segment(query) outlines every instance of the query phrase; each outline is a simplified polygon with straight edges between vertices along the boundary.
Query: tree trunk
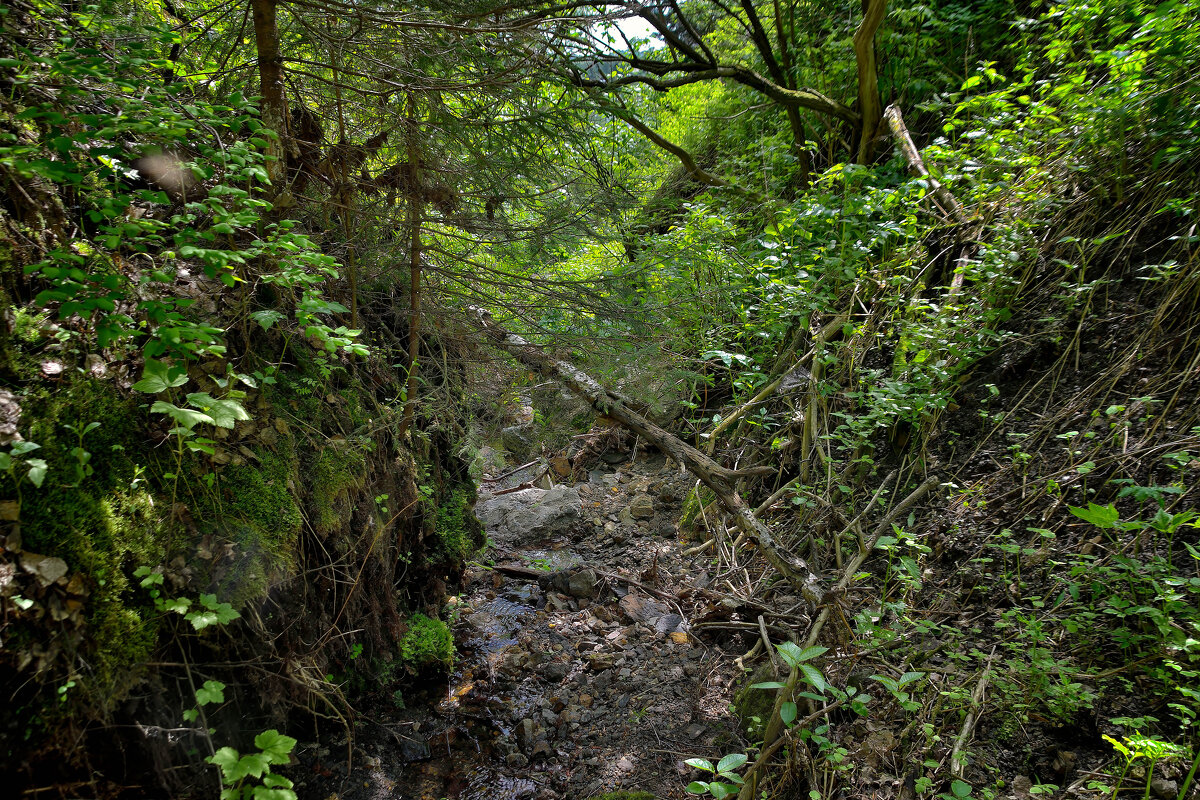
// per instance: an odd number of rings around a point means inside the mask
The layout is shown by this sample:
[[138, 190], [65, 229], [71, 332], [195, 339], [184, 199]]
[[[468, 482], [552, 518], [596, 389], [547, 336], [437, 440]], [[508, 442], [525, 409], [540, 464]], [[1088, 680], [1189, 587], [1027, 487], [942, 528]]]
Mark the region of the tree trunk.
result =
[[853, 38], [857, 66], [859, 111], [861, 115], [860, 137], [857, 158], [857, 164], [867, 165], [873, 159], [874, 143], [882, 116], [882, 106], [879, 93], [874, 41], [875, 35], [886, 14], [887, 0], [863, 0], [863, 18]]
[[420, 339], [421, 260], [422, 256], [421, 221], [423, 201], [422, 178], [420, 171], [420, 156], [417, 138], [417, 113], [415, 97], [410, 93], [408, 99], [407, 157], [410, 168], [411, 182], [409, 189], [408, 220], [410, 231], [410, 308], [408, 338], [408, 365], [406, 385], [406, 398], [402, 421], [397, 435], [401, 436], [413, 422], [418, 381], [417, 375]]
[[565, 362], [557, 360], [526, 340], [501, 328], [485, 309], [473, 308], [478, 323], [485, 334], [503, 349], [525, 365], [546, 377], [558, 380], [587, 401], [593, 409], [608, 416], [683, 465], [712, 491], [748, 539], [755, 544], [772, 566], [799, 591], [812, 607], [819, 606], [825, 594], [821, 578], [810, 569], [805, 561], [783, 550], [774, 539], [772, 532], [756, 515], [734, 488], [737, 472], [724, 468], [712, 459], [634, 411], [623, 398], [606, 389], [589, 376]]
[[280, 52], [276, 16], [277, 0], [251, 0], [260, 80], [260, 93], [262, 97], [262, 123], [276, 134], [277, 138], [268, 137], [266, 170], [272, 185], [271, 193], [276, 194], [282, 190], [285, 172], [284, 154], [287, 131], [287, 110], [283, 66]]

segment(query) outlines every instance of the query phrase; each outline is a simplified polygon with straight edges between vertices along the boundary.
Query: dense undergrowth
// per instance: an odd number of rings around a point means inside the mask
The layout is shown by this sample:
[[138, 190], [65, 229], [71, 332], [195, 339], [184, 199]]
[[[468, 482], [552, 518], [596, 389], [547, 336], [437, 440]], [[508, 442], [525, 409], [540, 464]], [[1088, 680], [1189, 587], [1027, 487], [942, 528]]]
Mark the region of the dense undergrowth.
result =
[[[261, 732], [318, 716], [348, 721], [354, 692], [403, 700], [405, 680], [447, 668], [454, 652], [439, 603], [480, 541], [467, 465], [487, 423], [504, 450], [496, 397], [534, 397], [531, 426], [543, 442], [567, 442], [573, 425], [537, 376], [496, 368], [467, 343], [468, 303], [492, 304], [499, 319], [634, 397], [643, 410], [728, 465], [777, 468], [739, 485], [787, 546], [836, 584], [820, 608], [807, 608], [725, 527], [711, 495], [697, 489], [681, 522], [711, 546], [717, 572], [760, 576], [757, 602], [780, 603], [798, 641], [779, 648], [791, 675], [742, 690], [747, 738], [728, 747], [760, 758], [711, 759], [697, 793], [841, 798], [870, 790], [917, 798], [1054, 794], [1097, 797], [1144, 789], [1168, 798], [1192, 792], [1200, 695], [1200, 559], [1196, 488], [1200, 457], [1197, 225], [1200, 49], [1189, 3], [1093, 2], [893, 5], [876, 37], [879, 97], [902, 110], [930, 176], [880, 137], [865, 149], [853, 115], [786, 111], [746, 82], [695, 79], [652, 91], [630, 59], [588, 62], [579, 42], [598, 30], [586, 15], [524, 36], [561, 7], [452, 4], [457, 32], [425, 15], [363, 33], [365, 57], [338, 14], [322, 13], [323, 35], [300, 14], [281, 39], [294, 56], [287, 137], [265, 128], [254, 81], [223, 64], [238, 21], [219, 12], [199, 34], [179, 14], [107, 5], [70, 10], [25, 0], [0, 14], [0, 301], [0, 565], [4, 682], [16, 687], [2, 726], [4, 761], [33, 788], [74, 781], [101, 795], [142, 779], [180, 793], [207, 763], [209, 786], [288, 790], [268, 768], [284, 764], [290, 744]], [[692, 3], [661, 18], [677, 42], [642, 41], [654, 54], [726, 60], [853, 105], [855, 25], [840, 8], [783, 6]], [[781, 53], [776, 76], [749, 19], [747, 7], [773, 22]], [[630, 120], [636, 112], [669, 141], [648, 140]], [[148, 766], [98, 779], [97, 763]], [[245, 782], [259, 757], [268, 783]], [[73, 778], [53, 774], [67, 752]], [[683, 31], [684, 10], [704, 27]]]

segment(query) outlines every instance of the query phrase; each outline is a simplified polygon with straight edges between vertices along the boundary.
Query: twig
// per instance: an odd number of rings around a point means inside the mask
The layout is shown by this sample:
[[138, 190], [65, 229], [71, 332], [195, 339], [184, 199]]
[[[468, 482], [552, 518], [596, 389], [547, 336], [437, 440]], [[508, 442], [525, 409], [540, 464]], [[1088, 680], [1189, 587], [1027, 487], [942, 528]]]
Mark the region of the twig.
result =
[[966, 716], [950, 754], [950, 767], [951, 775], [956, 778], [961, 778], [965, 768], [965, 762], [960, 759], [960, 752], [973, 730], [979, 715], [979, 710], [990, 678], [991, 666], [995, 653], [995, 647], [993, 647], [981, 676], [972, 694], [970, 702], [971, 707]]

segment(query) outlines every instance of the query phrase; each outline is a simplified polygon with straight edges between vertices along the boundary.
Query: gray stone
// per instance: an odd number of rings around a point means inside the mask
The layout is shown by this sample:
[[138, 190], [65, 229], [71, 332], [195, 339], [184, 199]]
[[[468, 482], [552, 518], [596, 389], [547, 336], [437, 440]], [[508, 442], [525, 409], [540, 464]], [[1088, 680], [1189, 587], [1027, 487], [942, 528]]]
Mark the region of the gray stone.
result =
[[502, 429], [501, 434], [504, 447], [512, 453], [517, 454], [527, 453], [532, 446], [533, 442], [530, 429], [527, 425], [513, 425]]
[[549, 537], [565, 534], [576, 525], [581, 518], [581, 501], [576, 488], [560, 485], [548, 490], [538, 489], [528, 489], [498, 496], [482, 494], [475, 506], [475, 514], [490, 533], [510, 532], [522, 537]]
[[638, 494], [630, 502], [629, 509], [631, 516], [635, 519], [648, 519], [652, 517], [654, 513], [654, 504], [652, 499], [649, 495], [643, 494]]
[[1178, 785], [1175, 780], [1171, 780], [1159, 778], [1155, 779], [1151, 782], [1151, 789], [1155, 796], [1164, 800], [1171, 800], [1178, 796]]
[[584, 569], [576, 572], [570, 576], [568, 583], [568, 593], [577, 598], [592, 598], [596, 596], [597, 590], [597, 575], [592, 569]]

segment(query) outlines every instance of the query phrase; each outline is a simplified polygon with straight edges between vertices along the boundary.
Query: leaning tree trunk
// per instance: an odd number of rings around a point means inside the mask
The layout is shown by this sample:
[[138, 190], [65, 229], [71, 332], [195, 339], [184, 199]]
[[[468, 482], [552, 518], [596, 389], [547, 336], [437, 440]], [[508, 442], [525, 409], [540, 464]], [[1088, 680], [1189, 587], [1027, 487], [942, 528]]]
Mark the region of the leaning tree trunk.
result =
[[406, 384], [406, 400], [398, 435], [402, 435], [413, 422], [418, 382], [417, 375], [419, 360], [421, 310], [421, 267], [422, 253], [421, 230], [422, 207], [424, 200], [422, 177], [419, 166], [420, 156], [417, 138], [417, 113], [415, 97], [410, 92], [408, 99], [407, 155], [411, 180], [409, 189], [408, 222], [410, 233], [409, 265], [410, 269], [410, 308], [408, 338], [408, 366]]
[[853, 37], [853, 47], [855, 52], [857, 68], [859, 110], [862, 116], [858, 151], [856, 162], [865, 166], [873, 159], [874, 143], [882, 116], [882, 106], [878, 88], [877, 64], [875, 54], [875, 35], [886, 13], [887, 0], [863, 0], [863, 18]]
[[283, 67], [279, 44], [276, 14], [276, 0], [252, 0], [252, 7], [262, 101], [262, 122], [278, 137], [268, 137], [266, 170], [272, 186], [272, 195], [282, 191], [285, 172], [284, 154], [287, 131], [287, 114]]
[[473, 308], [479, 326], [489, 338], [523, 364], [548, 378], [556, 379], [589, 402], [592, 408], [610, 417], [682, 464], [712, 491], [748, 539], [755, 544], [772, 566], [802, 593], [803, 597], [814, 607], [822, 602], [824, 590], [821, 578], [811, 570], [805, 561], [785, 551], [775, 540], [771, 531], [755, 514], [734, 487], [736, 478], [747, 473], [726, 469], [702, 452], [692, 447], [630, 408], [626, 399], [606, 389], [591, 377], [567, 363], [554, 358], [538, 347], [500, 327], [485, 309]]

